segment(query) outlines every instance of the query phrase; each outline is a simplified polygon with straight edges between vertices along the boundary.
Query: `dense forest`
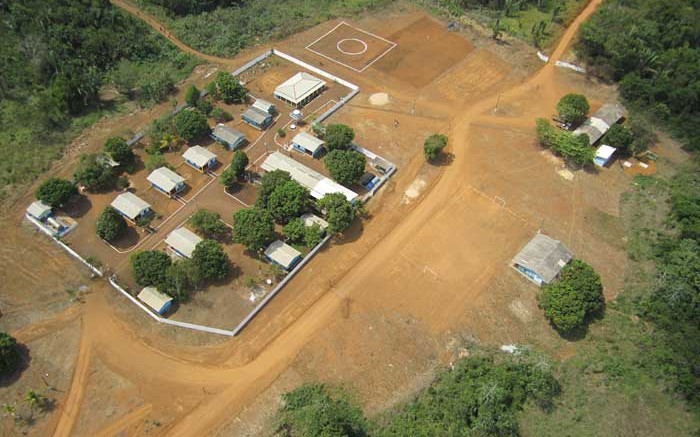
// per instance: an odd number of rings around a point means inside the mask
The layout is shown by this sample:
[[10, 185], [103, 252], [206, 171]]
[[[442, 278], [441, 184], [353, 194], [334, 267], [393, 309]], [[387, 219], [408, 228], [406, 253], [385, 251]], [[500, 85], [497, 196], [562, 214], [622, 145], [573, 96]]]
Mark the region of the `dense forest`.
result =
[[143, 24], [111, 5], [108, 0], [11, 0], [0, 3], [0, 33], [3, 42], [0, 49], [0, 150], [5, 158], [0, 166], [0, 198], [7, 194], [13, 185], [31, 181], [48, 167], [71, 137], [107, 111], [115, 110], [114, 101], [105, 102], [99, 96], [106, 86], [113, 86], [127, 98], [141, 99], [144, 104], [164, 98], [177, 80], [188, 74], [197, 62], [191, 56], [182, 54], [174, 47]]

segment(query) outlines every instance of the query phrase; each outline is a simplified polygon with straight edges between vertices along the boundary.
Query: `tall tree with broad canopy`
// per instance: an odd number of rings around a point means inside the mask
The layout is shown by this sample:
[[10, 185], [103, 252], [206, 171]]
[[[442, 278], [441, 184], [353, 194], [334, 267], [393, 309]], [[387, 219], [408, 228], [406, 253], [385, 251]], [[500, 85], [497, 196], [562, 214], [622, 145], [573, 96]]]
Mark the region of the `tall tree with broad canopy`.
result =
[[350, 147], [355, 136], [354, 130], [349, 126], [342, 124], [330, 124], [325, 128], [324, 139], [327, 147], [329, 151], [338, 150], [336, 149], [345, 150]]
[[131, 147], [127, 143], [125, 139], [120, 137], [111, 137], [105, 142], [104, 150], [113, 160], [122, 165], [133, 162], [135, 156]]
[[353, 150], [340, 150], [336, 149], [329, 152], [324, 161], [325, 165], [333, 179], [342, 184], [348, 186], [356, 182], [364, 173], [366, 163], [366, 159], [364, 155]]
[[236, 150], [234, 153], [231, 165], [232, 172], [239, 181], [242, 178], [249, 163], [249, 158], [243, 150]]
[[198, 269], [193, 264], [191, 259], [179, 261], [174, 262], [166, 269], [164, 282], [159, 285], [159, 290], [180, 302], [186, 302], [190, 297], [191, 293], [195, 287], [201, 280]]
[[189, 221], [193, 228], [207, 237], [217, 239], [222, 237], [226, 234], [227, 228], [226, 224], [220, 219], [220, 215], [218, 213], [205, 209], [198, 209], [191, 217]]
[[199, 242], [193, 252], [191, 260], [194, 266], [203, 280], [222, 280], [227, 276], [230, 270], [230, 260], [220, 244], [213, 240], [206, 239]]
[[37, 199], [52, 207], [59, 207], [66, 203], [70, 198], [78, 193], [76, 186], [71, 182], [67, 180], [53, 177], [49, 179], [40, 185], [36, 193]]
[[584, 121], [588, 112], [590, 109], [589, 103], [584, 95], [571, 93], [562, 97], [558, 103], [556, 108], [559, 117], [563, 122], [573, 124], [578, 124]]
[[305, 188], [295, 181], [291, 180], [277, 186], [270, 196], [267, 203], [267, 209], [272, 215], [275, 221], [279, 223], [287, 223], [290, 219], [302, 215], [307, 209], [309, 201], [309, 191]]
[[7, 333], [5, 332], [0, 332], [0, 376], [5, 376], [13, 373], [18, 368], [20, 361], [20, 354], [16, 339]]
[[110, 166], [106, 165], [104, 160], [105, 156], [96, 154], [81, 155], [79, 164], [74, 174], [74, 178], [77, 183], [84, 186], [89, 191], [98, 191], [107, 190], [113, 188], [116, 183], [117, 178], [113, 170]]
[[206, 116], [196, 109], [184, 109], [175, 116], [174, 122], [178, 135], [185, 140], [189, 142], [206, 135], [210, 132], [210, 128], [207, 122]]
[[318, 208], [325, 212], [326, 218], [329, 224], [329, 231], [334, 234], [340, 234], [351, 225], [355, 217], [355, 210], [353, 206], [342, 193], [331, 193], [326, 195], [318, 201]]
[[247, 92], [246, 88], [242, 85], [240, 83], [239, 79], [226, 72], [219, 72], [214, 82], [217, 96], [222, 99], [225, 103], [230, 104], [239, 102], [243, 102], [246, 96]]
[[443, 134], [432, 134], [425, 140], [424, 145], [424, 153], [427, 160], [433, 161], [439, 157], [443, 150], [446, 146], [448, 142], [448, 137]]
[[126, 230], [127, 226], [126, 220], [124, 218], [117, 210], [110, 206], [107, 206], [100, 215], [97, 221], [96, 228], [96, 232], [99, 237], [109, 242], [113, 242], [115, 240]]
[[171, 263], [171, 259], [165, 252], [154, 250], [148, 250], [146, 251], [140, 251], [130, 256], [130, 262], [132, 270], [136, 283], [142, 286], [159, 286], [165, 282], [166, 278], [166, 272]]
[[256, 206], [259, 208], [267, 208], [268, 200], [277, 187], [282, 185], [287, 182], [292, 180], [290, 175], [288, 172], [281, 170], [273, 170], [275, 171], [268, 172], [263, 175], [261, 179], [261, 183], [258, 189], [258, 193], [256, 201]]
[[234, 241], [244, 245], [252, 251], [257, 252], [263, 249], [275, 240], [275, 230], [273, 218], [269, 211], [258, 208], [250, 208], [237, 211], [233, 216]]

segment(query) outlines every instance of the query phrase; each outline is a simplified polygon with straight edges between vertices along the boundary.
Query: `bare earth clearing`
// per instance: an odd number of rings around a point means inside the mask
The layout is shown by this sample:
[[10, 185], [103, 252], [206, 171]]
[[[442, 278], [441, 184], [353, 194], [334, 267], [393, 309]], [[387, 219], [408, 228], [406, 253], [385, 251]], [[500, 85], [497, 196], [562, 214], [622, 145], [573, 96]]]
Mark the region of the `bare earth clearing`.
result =
[[[618, 208], [619, 198], [631, 179], [616, 166], [595, 174], [575, 172], [571, 181], [561, 177], [562, 164], [534, 144], [534, 118], [550, 116], [559, 97], [568, 92], [585, 92], [595, 104], [615, 98], [612, 92], [552, 64], [565, 53], [580, 24], [601, 2], [593, 0], [568, 30], [548, 63], [535, 73], [513, 64], [506, 49], [476, 36], [448, 33], [443, 24], [405, 5], [349, 23], [400, 44], [361, 74], [309, 51], [304, 48], [340, 22], [328, 22], [274, 46], [360, 85], [361, 93], [329, 121], [353, 125], [358, 142], [397, 162], [400, 172], [370, 205], [372, 217], [320, 253], [238, 338], [206, 336], [155, 325], [101, 281], [92, 282], [70, 258], [37, 233], [19, 225], [23, 203], [3, 219], [0, 269], [3, 316], [0, 325], [27, 344], [33, 363], [11, 387], [0, 388], [2, 396], [42, 385], [35, 363], [50, 362], [56, 375], [56, 410], [26, 430], [30, 436], [225, 436], [260, 435], [282, 392], [312, 378], [344, 384], [356, 389], [370, 414], [392, 405], [424, 386], [437, 365], [449, 363], [466, 340], [495, 346], [524, 341], [561, 356], [577, 353], [548, 327], [534, 301], [536, 290], [507, 266], [511, 257], [539, 229], [561, 240], [601, 273], [609, 299], [620, 290], [625, 261]], [[425, 165], [421, 142], [433, 131], [449, 134], [452, 160], [441, 166]], [[66, 285], [89, 285], [85, 304], [69, 307]], [[230, 69], [255, 55], [251, 51], [220, 67]], [[386, 93], [389, 101], [380, 106], [369, 103], [373, 93]], [[87, 148], [98, 148], [104, 140], [97, 133]], [[56, 170], [70, 174], [70, 156]], [[60, 342], [61, 347], [37, 344], [38, 340]], [[138, 129], [154, 117], [143, 113]], [[199, 85], [204, 82], [204, 69], [193, 80]], [[123, 125], [121, 120], [110, 120], [111, 127]]]

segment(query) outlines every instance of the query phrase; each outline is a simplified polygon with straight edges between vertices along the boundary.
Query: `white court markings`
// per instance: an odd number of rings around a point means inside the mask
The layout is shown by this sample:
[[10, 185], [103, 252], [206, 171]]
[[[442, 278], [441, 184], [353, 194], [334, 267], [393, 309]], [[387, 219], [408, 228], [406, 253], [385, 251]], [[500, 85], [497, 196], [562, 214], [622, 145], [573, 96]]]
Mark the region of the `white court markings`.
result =
[[[373, 33], [360, 29], [350, 25], [342, 20], [339, 24], [306, 46], [305, 48], [310, 51], [329, 60], [359, 73], [363, 72], [397, 46], [397, 44]], [[330, 35], [343, 25], [382, 41], [390, 45], [386, 50], [381, 53], [362, 68], [358, 69], [336, 59], [315, 50], [310, 47]], [[364, 53], [367, 49], [364, 50], [360, 53], [347, 53], [339, 48], [343, 41], [353, 40], [364, 43], [364, 47], [368, 45], [358, 38], [348, 38], [337, 41], [336, 48], [341, 53], [348, 55], [358, 55]]]
[[[337, 50], [344, 54], [353, 56], [362, 54], [366, 52], [368, 48], [367, 43], [362, 40], [355, 38], [347, 38], [341, 40], [337, 42], [336, 46]], [[348, 42], [355, 42], [360, 44], [363, 48], [358, 51], [353, 51], [355, 52], [345, 50], [340, 46]]]

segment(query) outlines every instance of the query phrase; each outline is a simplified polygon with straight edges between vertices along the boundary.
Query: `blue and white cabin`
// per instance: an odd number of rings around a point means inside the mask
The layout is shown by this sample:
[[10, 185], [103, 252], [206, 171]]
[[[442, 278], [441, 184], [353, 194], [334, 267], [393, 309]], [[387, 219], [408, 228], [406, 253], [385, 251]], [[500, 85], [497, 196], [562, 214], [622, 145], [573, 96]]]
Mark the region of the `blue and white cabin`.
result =
[[38, 200], [30, 204], [26, 211], [28, 215], [40, 221], [43, 221], [49, 217], [52, 213], [52, 208], [49, 206]]
[[152, 212], [150, 204], [149, 204], [137, 196], [130, 192], [126, 192], [119, 195], [112, 201], [111, 206], [127, 219], [132, 222], [135, 222], [142, 218], [146, 217]]
[[271, 262], [287, 271], [291, 270], [295, 266], [300, 262], [302, 258], [301, 253], [292, 247], [286, 244], [282, 240], [277, 240], [268, 246], [264, 253], [265, 257]]
[[182, 191], [185, 187], [185, 179], [173, 171], [166, 167], [161, 167], [150, 173], [147, 179], [151, 184], [151, 185], [159, 191], [171, 197]]
[[158, 291], [155, 287], [150, 286], [142, 289], [142, 291], [136, 297], [160, 315], [164, 314], [171, 308], [173, 300], [170, 296]]
[[512, 266], [529, 280], [540, 286], [544, 284], [549, 284], [558, 277], [563, 267], [571, 260], [573, 256], [572, 252], [559, 241], [539, 233], [512, 259]]
[[273, 121], [273, 116], [270, 114], [254, 107], [249, 107], [241, 116], [242, 120], [249, 124], [257, 129], [262, 130], [266, 129]]
[[200, 171], [205, 172], [215, 167], [217, 163], [217, 156], [205, 148], [197, 145], [190, 148], [182, 155], [187, 164]]
[[292, 139], [291, 144], [294, 149], [298, 151], [309, 155], [316, 158], [325, 150], [324, 146], [326, 142], [306, 132], [300, 132]]
[[216, 126], [211, 135], [214, 140], [220, 143], [230, 150], [235, 150], [243, 145], [246, 141], [246, 136], [241, 132], [233, 128], [220, 123], [216, 125]]
[[594, 165], [601, 167], [605, 167], [609, 163], [617, 149], [613, 147], [606, 145], [601, 145], [597, 150], [594, 159]]
[[182, 227], [174, 230], [169, 234], [165, 241], [169, 248], [179, 256], [185, 258], [191, 258], [196, 247], [203, 239], [186, 228]]

